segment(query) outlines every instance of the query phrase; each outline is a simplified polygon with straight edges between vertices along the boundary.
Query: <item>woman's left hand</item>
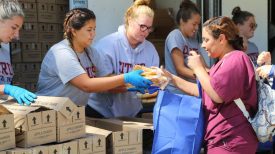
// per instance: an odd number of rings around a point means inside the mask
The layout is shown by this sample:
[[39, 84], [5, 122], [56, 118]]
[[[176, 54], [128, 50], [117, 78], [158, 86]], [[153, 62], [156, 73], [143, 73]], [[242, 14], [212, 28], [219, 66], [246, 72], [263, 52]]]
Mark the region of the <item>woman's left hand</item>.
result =
[[188, 61], [187, 63], [188, 67], [194, 71], [196, 69], [202, 67], [204, 67], [202, 62], [201, 59], [200, 55], [195, 51], [190, 51], [190, 56], [188, 56]]

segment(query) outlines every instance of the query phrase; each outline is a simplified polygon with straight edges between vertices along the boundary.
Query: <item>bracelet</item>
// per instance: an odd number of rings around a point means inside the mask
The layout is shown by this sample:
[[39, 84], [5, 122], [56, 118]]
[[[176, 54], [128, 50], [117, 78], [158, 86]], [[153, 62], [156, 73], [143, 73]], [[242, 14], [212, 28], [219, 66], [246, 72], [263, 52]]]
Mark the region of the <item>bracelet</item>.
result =
[[269, 73], [268, 77], [271, 78], [274, 76], [275, 65], [272, 65], [271, 69]]

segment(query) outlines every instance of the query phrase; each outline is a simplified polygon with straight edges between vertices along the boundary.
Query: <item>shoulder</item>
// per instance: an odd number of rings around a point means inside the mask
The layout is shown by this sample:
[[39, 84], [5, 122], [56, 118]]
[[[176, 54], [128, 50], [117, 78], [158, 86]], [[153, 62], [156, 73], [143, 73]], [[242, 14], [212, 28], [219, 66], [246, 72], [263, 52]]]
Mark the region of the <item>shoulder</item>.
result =
[[259, 52], [257, 45], [253, 42], [249, 41], [248, 42], [248, 53], [252, 53]]
[[233, 52], [228, 55], [228, 56], [224, 58], [224, 62], [228, 64], [228, 66], [231, 66], [233, 70], [234, 69], [244, 67], [245, 67], [249, 64], [250, 66], [251, 62], [251, 61], [247, 54], [242, 51], [235, 50], [237, 51], [231, 51]]
[[119, 38], [119, 36], [118, 32], [114, 32], [116, 33], [112, 33], [102, 38], [96, 42], [94, 44], [94, 48], [98, 49], [99, 48], [107, 48], [112, 46], [116, 43]]
[[182, 37], [182, 34], [179, 29], [175, 29], [169, 33], [167, 37], [167, 38], [174, 37]]

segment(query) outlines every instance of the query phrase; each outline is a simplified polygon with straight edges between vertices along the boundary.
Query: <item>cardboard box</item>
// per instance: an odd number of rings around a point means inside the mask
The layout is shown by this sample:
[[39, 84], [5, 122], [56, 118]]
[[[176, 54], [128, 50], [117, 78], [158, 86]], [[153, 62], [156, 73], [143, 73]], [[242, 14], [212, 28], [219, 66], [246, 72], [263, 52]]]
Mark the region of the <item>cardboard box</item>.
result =
[[75, 141], [67, 142], [62, 144], [62, 148], [63, 154], [78, 154], [78, 144], [77, 140], [73, 140]]
[[15, 136], [14, 123], [14, 119], [13, 114], [4, 107], [5, 106], [0, 105], [0, 151], [12, 148], [16, 147], [15, 146]]
[[43, 96], [39, 96], [35, 103], [37, 105], [45, 106], [45, 107], [56, 110], [57, 112], [57, 142], [62, 142], [78, 138], [85, 136], [85, 107], [77, 107], [69, 98], [65, 97], [55, 97]]
[[38, 40], [38, 24], [33, 22], [27, 22], [25, 23], [24, 23], [19, 33], [21, 43], [22, 42], [37, 42]]
[[59, 4], [57, 4], [56, 7], [57, 7], [56, 12], [56, 23], [64, 24], [62, 23], [64, 22], [66, 15], [66, 13], [69, 12], [69, 5]]
[[[46, 0], [48, 1], [42, 0], [36, 0], [37, 3], [44, 3], [44, 2], [48, 3], [55, 4], [55, 1], [57, 0]], [[67, 0], [67, 1], [68, 1], [69, 0]]]
[[32, 147], [31, 150], [32, 150], [32, 154], [48, 154], [49, 152], [48, 147], [46, 146], [35, 146], [37, 147]]
[[63, 145], [61, 144], [56, 144], [52, 145], [49, 145], [48, 148], [48, 153], [51, 154], [63, 154], [62, 147], [63, 149]]
[[86, 118], [86, 122], [89, 126], [91, 124], [95, 126], [100, 128], [109, 130], [109, 132], [105, 131], [99, 132], [97, 133], [103, 133], [100, 135], [104, 135], [107, 139], [106, 144], [107, 142], [107, 153], [109, 154], [134, 153], [141, 154], [142, 152], [142, 130], [140, 129], [132, 129], [124, 130], [123, 125], [119, 125], [112, 122], [108, 119], [100, 119]]
[[22, 55], [22, 61], [25, 62], [41, 62], [42, 60], [41, 52], [35, 52], [37, 51], [33, 52], [23, 52]]
[[15, 149], [7, 150], [7, 154], [32, 154], [32, 150], [30, 149], [16, 148]]
[[19, 2], [22, 8], [25, 15], [24, 21], [27, 22], [37, 22], [37, 6], [35, 2]]
[[57, 24], [44, 23], [40, 23], [38, 25], [39, 27], [39, 31], [38, 38], [40, 42], [57, 42], [58, 26]]
[[4, 107], [14, 114], [15, 133], [16, 139], [16, 146], [19, 147], [29, 147], [48, 143], [55, 142], [56, 140], [56, 111], [47, 109], [42, 107], [30, 106], [22, 106], [18, 104], [13, 100], [9, 100], [3, 103]]
[[38, 22], [52, 23], [56, 23], [56, 8], [57, 10], [56, 4], [46, 3], [39, 3], [41, 2], [37, 3], [38, 15]]
[[36, 2], [36, 0], [18, 0], [18, 2]]
[[[100, 154], [105, 154], [106, 152], [106, 136], [102, 135], [102, 132], [105, 132], [105, 134], [109, 134], [112, 132], [110, 131], [109, 131], [94, 127], [86, 125], [86, 129], [87, 137], [80, 139], [79, 140], [78, 147], [79, 145], [79, 154], [95, 154], [93, 153]], [[92, 150], [87, 150], [90, 149]]]
[[11, 42], [10, 45], [11, 53], [12, 57], [11, 55], [12, 59], [12, 63], [19, 62], [23, 61], [22, 60], [22, 56], [21, 51], [22, 53], [21, 46], [20, 42]]
[[69, 4], [69, 0], [55, 0], [55, 3], [58, 4], [63, 4], [68, 5]]

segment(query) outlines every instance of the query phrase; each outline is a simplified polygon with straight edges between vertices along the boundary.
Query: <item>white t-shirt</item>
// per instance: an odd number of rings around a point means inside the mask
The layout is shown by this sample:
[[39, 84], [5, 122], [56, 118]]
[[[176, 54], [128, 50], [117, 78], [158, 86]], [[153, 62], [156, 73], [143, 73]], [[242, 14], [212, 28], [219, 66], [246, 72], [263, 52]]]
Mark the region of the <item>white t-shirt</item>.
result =
[[10, 54], [9, 45], [7, 44], [2, 44], [1, 42], [0, 55], [0, 84], [11, 84], [14, 73], [13, 70], [11, 63]]
[[[86, 105], [87, 103], [89, 93], [87, 93], [70, 84], [70, 80], [84, 73], [88, 73], [89, 77], [96, 77], [95, 71], [96, 69], [92, 62], [99, 57], [95, 54], [93, 48], [87, 48], [88, 57], [86, 52], [81, 53], [77, 53], [80, 60], [80, 63], [75, 53], [69, 45], [68, 40], [64, 40], [51, 47], [45, 56], [42, 63], [40, 72], [39, 76], [38, 85], [37, 95], [52, 96], [68, 97], [74, 102], [78, 105]], [[89, 60], [88, 55], [90, 58]]]
[[[99, 56], [103, 59], [95, 59], [97, 60], [96, 64], [102, 63], [99, 66], [95, 65], [98, 69], [98, 73], [100, 76], [104, 76], [112, 74], [121, 74], [126, 73], [131, 71], [133, 66], [136, 64], [144, 65], [148, 67], [153, 66], [159, 66], [159, 57], [157, 52], [153, 44], [146, 40], [134, 49], [130, 46], [125, 34], [125, 30], [124, 26], [120, 26], [117, 32], [111, 34], [103, 38], [94, 46], [101, 56]], [[135, 116], [139, 112], [142, 107], [140, 99], [137, 97], [135, 92], [127, 92], [125, 93], [114, 94], [110, 93], [92, 93], [89, 98], [88, 104], [94, 109], [106, 117], [131, 116]]]

